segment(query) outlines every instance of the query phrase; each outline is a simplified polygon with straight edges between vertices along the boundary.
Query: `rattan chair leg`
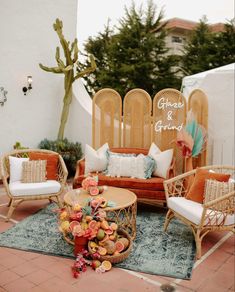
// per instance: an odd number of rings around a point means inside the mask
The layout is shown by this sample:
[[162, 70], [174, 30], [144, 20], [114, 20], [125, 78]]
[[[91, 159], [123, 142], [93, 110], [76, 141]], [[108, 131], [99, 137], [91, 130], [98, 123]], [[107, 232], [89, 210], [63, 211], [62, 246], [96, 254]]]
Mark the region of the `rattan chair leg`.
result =
[[61, 199], [60, 196], [56, 196], [57, 201], [60, 208], [63, 208], [64, 206], [64, 204], [63, 204]]
[[200, 232], [199, 228], [195, 234], [196, 250], [196, 258], [199, 259], [201, 258], [201, 246], [202, 238], [200, 236]]
[[11, 197], [7, 206], [7, 207], [11, 207], [10, 206], [12, 202], [12, 200]]
[[5, 220], [6, 222], [10, 221], [8, 220], [12, 218], [11, 217], [17, 205], [18, 204], [15, 204], [14, 200], [11, 199], [10, 203], [9, 208], [6, 219]]
[[164, 226], [164, 230], [166, 233], [169, 224], [170, 222], [174, 217], [174, 215], [172, 211], [170, 210], [168, 210], [165, 220]]

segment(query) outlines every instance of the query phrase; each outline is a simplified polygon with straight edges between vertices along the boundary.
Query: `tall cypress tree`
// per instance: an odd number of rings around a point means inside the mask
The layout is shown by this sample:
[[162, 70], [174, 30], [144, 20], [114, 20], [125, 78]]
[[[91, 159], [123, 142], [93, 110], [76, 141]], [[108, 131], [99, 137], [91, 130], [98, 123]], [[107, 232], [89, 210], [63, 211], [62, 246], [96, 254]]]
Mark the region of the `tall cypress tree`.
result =
[[130, 9], [125, 8], [125, 15], [119, 22], [116, 33], [107, 26], [105, 32], [94, 38], [89, 38], [85, 48], [87, 53], [91, 53], [96, 56], [97, 69], [94, 73], [86, 78], [89, 91], [96, 91], [105, 87], [110, 87], [116, 90], [123, 96], [130, 90], [137, 87], [146, 90], [152, 96], [162, 89], [168, 87], [173, 87], [178, 88], [180, 83], [174, 73], [173, 69], [176, 64], [176, 60], [171, 56], [166, 55], [168, 50], [165, 45], [165, 39], [167, 31], [163, 22], [163, 13], [161, 10], [157, 15], [157, 9], [152, 0], [150, 0], [145, 11], [140, 7], [138, 10], [133, 3]]
[[190, 74], [194, 74], [200, 72], [214, 68], [234, 62], [235, 62], [235, 29], [233, 20], [224, 25], [224, 31], [216, 33], [212, 32], [209, 26], [205, 20], [201, 20], [199, 24], [193, 32], [188, 42], [184, 48], [184, 54], [182, 57], [182, 66], [184, 70]]
[[211, 69], [214, 67], [213, 62], [213, 58], [216, 52], [216, 49], [214, 45], [213, 36], [205, 19], [203, 19], [192, 33], [187, 44], [185, 45], [184, 50], [184, 54], [182, 57], [182, 66], [185, 71], [191, 74], [197, 73], [203, 71]]
[[214, 40], [214, 41], [216, 48], [216, 52], [214, 60], [214, 63], [215, 67], [216, 67], [228, 64], [235, 62], [235, 18], [234, 20], [228, 21], [224, 26], [224, 31], [221, 32], [215, 35]]

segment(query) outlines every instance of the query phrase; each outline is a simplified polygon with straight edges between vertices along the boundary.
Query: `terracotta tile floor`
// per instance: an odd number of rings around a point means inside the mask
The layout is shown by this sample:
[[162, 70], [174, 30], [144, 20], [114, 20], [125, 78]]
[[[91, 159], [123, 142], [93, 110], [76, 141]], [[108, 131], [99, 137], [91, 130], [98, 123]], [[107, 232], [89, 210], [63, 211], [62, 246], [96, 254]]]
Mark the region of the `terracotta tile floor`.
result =
[[[234, 246], [235, 236], [229, 233], [220, 233], [214, 232], [205, 237], [202, 248], [203, 256], [200, 261], [195, 262], [194, 268], [191, 280], [183, 280], [140, 273], [114, 268], [110, 272], [100, 275], [89, 269], [78, 279], [73, 279], [70, 269], [74, 260], [5, 248], [0, 247], [0, 292], [5, 291], [20, 292], [33, 291], [38, 292], [46, 291], [50, 292], [59, 291], [67, 292], [72, 291], [79, 291], [88, 292], [92, 291], [101, 292], [116, 292], [145, 291], [152, 292], [161, 291], [161, 284], [170, 284], [178, 291], [222, 292], [227, 291], [234, 291], [234, 269], [235, 265]], [[43, 207], [47, 205], [48, 201], [25, 202], [18, 207], [13, 215], [14, 220], [19, 221]], [[5, 223], [4, 219], [7, 212], [7, 198], [1, 184], [0, 187], [0, 232], [4, 231], [13, 226], [14, 222]]]

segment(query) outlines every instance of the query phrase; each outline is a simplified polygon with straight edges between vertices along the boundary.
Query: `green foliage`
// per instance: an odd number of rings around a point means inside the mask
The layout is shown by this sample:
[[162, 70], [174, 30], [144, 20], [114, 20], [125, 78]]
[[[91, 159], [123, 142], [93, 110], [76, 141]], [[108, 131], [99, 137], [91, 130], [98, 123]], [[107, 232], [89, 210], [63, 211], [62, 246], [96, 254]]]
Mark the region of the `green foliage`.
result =
[[193, 74], [207, 70], [224, 65], [235, 62], [235, 33], [234, 24], [232, 21], [224, 25], [225, 31], [218, 33], [212, 33], [206, 21], [207, 20], [201, 20], [199, 24], [193, 32], [188, 42], [184, 48], [184, 54], [182, 57], [182, 66], [184, 70], [190, 74]]
[[233, 20], [230, 21], [224, 25], [224, 31], [220, 33], [215, 35], [214, 40], [215, 45], [216, 47], [216, 51], [214, 61], [215, 68], [216, 67], [228, 64], [235, 62], [235, 20], [231, 21]]
[[[15, 141], [17, 142], [13, 145], [13, 149], [16, 150], [28, 149], [28, 147], [26, 147], [22, 146], [20, 142], [19, 141]], [[28, 153], [21, 153], [21, 157], [27, 158], [28, 157]]]
[[39, 147], [41, 149], [45, 149], [54, 151], [60, 154], [63, 158], [67, 167], [69, 174], [69, 176], [73, 176], [76, 170], [76, 166], [77, 160], [81, 159], [83, 152], [82, 154], [81, 144], [77, 142], [76, 143], [70, 142], [69, 142], [66, 137], [65, 139], [51, 140], [45, 139], [40, 142]]
[[28, 149], [28, 147], [26, 147], [22, 146], [20, 142], [18, 141], [17, 140], [14, 146], [13, 144], [13, 149], [18, 150], [24, 149]]
[[[125, 8], [125, 15], [119, 22], [116, 32], [107, 25], [103, 33], [99, 33], [98, 37], [89, 38], [85, 46], [86, 53], [96, 55], [97, 70], [85, 78], [89, 92], [93, 93], [102, 88], [110, 87], [116, 90], [123, 96], [130, 90], [134, 88], [141, 88], [145, 90], [152, 96], [162, 89], [168, 87], [174, 87], [179, 88], [179, 79], [175, 76], [174, 68], [177, 64], [177, 59], [172, 56], [166, 56], [168, 50], [165, 45], [165, 39], [167, 31], [163, 22], [163, 13], [161, 10], [157, 15], [157, 9], [153, 2], [149, 0], [146, 12], [141, 8], [137, 10], [133, 3], [130, 9]], [[84, 64], [80, 64], [82, 68], [87, 65], [86, 61]]]
[[64, 74], [64, 89], [65, 91], [63, 101], [63, 109], [62, 109], [60, 125], [58, 133], [58, 139], [62, 140], [64, 136], [64, 132], [68, 117], [70, 105], [72, 101], [72, 85], [75, 80], [93, 72], [96, 68], [96, 64], [93, 56], [91, 54], [89, 64], [80, 71], [77, 63], [78, 59], [78, 52], [79, 52], [76, 38], [71, 44], [65, 38], [63, 34], [63, 22], [57, 18], [53, 26], [53, 27], [59, 38], [65, 57], [65, 61], [62, 60], [60, 54], [60, 48], [56, 46], [56, 51], [55, 58], [57, 63], [57, 67], [49, 67], [45, 66], [40, 63], [39, 66], [43, 71], [59, 74]]

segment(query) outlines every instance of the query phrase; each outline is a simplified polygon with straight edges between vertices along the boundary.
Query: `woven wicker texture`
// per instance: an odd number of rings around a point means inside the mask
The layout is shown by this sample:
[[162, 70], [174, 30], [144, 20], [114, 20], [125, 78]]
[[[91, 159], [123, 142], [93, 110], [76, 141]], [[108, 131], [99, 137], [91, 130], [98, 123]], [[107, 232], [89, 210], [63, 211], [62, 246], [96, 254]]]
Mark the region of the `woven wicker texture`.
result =
[[[201, 242], [203, 238], [208, 232], [213, 231], [234, 231], [235, 223], [231, 225], [224, 225], [226, 219], [228, 215], [234, 214], [235, 210], [235, 191], [233, 191], [226, 193], [221, 194], [221, 197], [215, 199], [202, 205], [203, 211], [200, 223], [198, 225], [190, 221], [173, 210], [169, 209], [167, 214], [165, 223], [164, 228], [166, 230], [172, 218], [176, 217], [182, 220], [186, 224], [190, 226], [193, 232], [195, 239], [197, 250], [197, 258], [201, 258]], [[165, 192], [167, 201], [169, 197], [185, 197], [187, 193], [186, 187], [188, 178], [195, 175], [196, 169], [193, 170], [168, 180], [164, 181]], [[235, 175], [235, 167], [232, 166], [214, 165], [211, 166], [206, 166], [201, 168], [204, 169], [212, 170], [218, 173], [230, 174], [233, 179]]]
[[133, 89], [127, 93], [124, 99], [124, 105], [123, 128], [123, 147], [142, 148], [148, 148], [151, 143], [151, 116], [152, 102], [151, 98], [147, 92], [141, 89]]
[[[141, 89], [133, 89], [127, 93], [124, 99], [122, 109], [122, 103], [120, 95], [116, 91], [107, 88], [101, 90], [96, 93], [93, 99], [92, 134], [92, 139], [93, 147], [97, 149], [108, 141], [110, 147], [130, 147], [149, 148], [152, 142], [155, 142], [162, 151], [170, 148], [174, 148], [174, 156], [176, 159], [175, 168], [177, 174], [182, 173], [184, 169], [184, 160], [182, 156], [182, 152], [176, 146], [175, 140], [177, 131], [174, 127], [178, 127], [186, 122], [186, 117], [187, 105], [184, 97], [180, 91], [170, 88], [162, 90], [155, 95], [153, 102], [147, 92]], [[188, 108], [193, 110], [198, 123], [203, 125], [207, 130], [208, 116], [208, 105], [206, 95], [201, 91], [194, 91], [190, 98]], [[205, 165], [206, 161], [206, 153], [194, 160], [194, 167], [198, 166]], [[156, 131], [156, 122], [163, 126], [160, 131]], [[166, 104], [163, 106], [158, 106], [161, 101]], [[166, 128], [169, 124], [170, 129]]]
[[[231, 182], [221, 182], [214, 180], [208, 179], [210, 180], [206, 180], [204, 196], [204, 203], [207, 203], [216, 199], [218, 199], [223, 196], [235, 190], [235, 184]], [[216, 206], [219, 211], [220, 209], [224, 207], [219, 205], [221, 204], [219, 204]]]
[[[114, 264], [117, 263], [119, 263], [125, 260], [129, 255], [132, 249], [132, 244], [133, 246], [132, 240], [130, 236], [125, 230], [121, 229], [119, 229], [118, 232], [119, 235], [121, 235], [129, 240], [129, 244], [128, 248], [119, 254], [117, 255], [109, 255], [101, 256], [100, 259], [102, 261], [107, 260]], [[91, 250], [88, 244], [88, 248], [91, 253]]]
[[[162, 90], [155, 95], [153, 102], [153, 121], [154, 125], [160, 121], [161, 121], [163, 125], [178, 126], [182, 124], [185, 124], [186, 120], [186, 103], [185, 99], [182, 94], [182, 93], [177, 90], [169, 88]], [[160, 132], [155, 131], [155, 127], [153, 129], [153, 140], [159, 147], [163, 151], [170, 148], [174, 148], [174, 156], [176, 160], [176, 173], [182, 173], [184, 165], [181, 152], [178, 148], [174, 142], [177, 134], [177, 130], [163, 130]], [[171, 106], [166, 106], [163, 108], [159, 108], [161, 100], [170, 102], [172, 104], [177, 104], [178, 109]], [[183, 107], [179, 107], [179, 104], [183, 104]], [[169, 115], [169, 112], [173, 113]]]
[[121, 147], [121, 111], [122, 103], [120, 95], [113, 89], [106, 88], [97, 92], [93, 98], [93, 102], [92, 127], [92, 143], [95, 150], [108, 141], [109, 147]]

